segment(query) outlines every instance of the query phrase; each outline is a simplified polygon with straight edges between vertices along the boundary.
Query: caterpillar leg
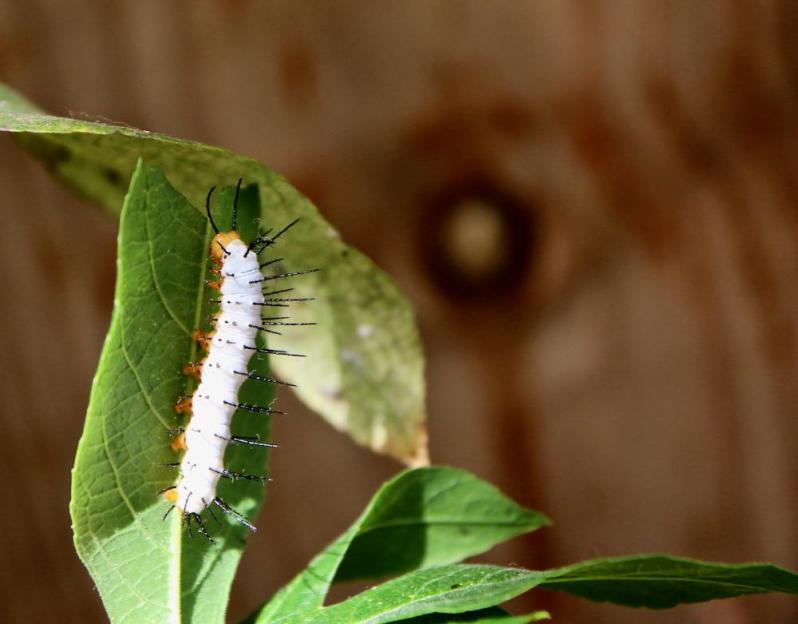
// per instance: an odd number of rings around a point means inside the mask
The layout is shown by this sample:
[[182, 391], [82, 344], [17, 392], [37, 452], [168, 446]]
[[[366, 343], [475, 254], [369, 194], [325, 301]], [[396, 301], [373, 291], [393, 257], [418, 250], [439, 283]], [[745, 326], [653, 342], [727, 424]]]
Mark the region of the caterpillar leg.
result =
[[211, 544], [215, 543], [213, 539], [211, 538], [199, 513], [189, 513], [184, 516], [186, 525], [188, 529], [189, 537], [192, 537], [191, 528], [191, 523], [193, 519], [196, 523], [199, 531], [206, 539]]

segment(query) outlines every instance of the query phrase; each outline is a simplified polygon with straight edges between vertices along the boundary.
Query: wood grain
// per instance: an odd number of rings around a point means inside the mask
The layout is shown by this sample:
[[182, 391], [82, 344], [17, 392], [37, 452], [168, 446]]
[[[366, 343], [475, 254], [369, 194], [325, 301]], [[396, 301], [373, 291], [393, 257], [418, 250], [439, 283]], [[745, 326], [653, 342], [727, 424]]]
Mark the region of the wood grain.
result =
[[[583, 557], [653, 551], [731, 561], [768, 559], [797, 569], [798, 422], [798, 194], [796, 90], [798, 83], [797, 9], [790, 1], [741, 1], [436, 2], [113, 2], [28, 0], [0, 4], [0, 77], [55, 113], [104, 118], [230, 147], [281, 171], [313, 199], [343, 234], [393, 275], [417, 307], [427, 347], [432, 461], [467, 468], [555, 518], [557, 526], [498, 549], [488, 560], [534, 567], [563, 564]], [[0, 603], [4, 621], [103, 621], [102, 607], [72, 549], [67, 508], [70, 468], [112, 300], [115, 228], [109, 218], [64, 191], [5, 137], [0, 146], [4, 226], [0, 251], [7, 297], [0, 311], [4, 357], [0, 365], [5, 449], [0, 458], [5, 512], [0, 515]], [[244, 558], [230, 611], [234, 622], [294, 574], [308, 558], [352, 520], [380, 482], [399, 467], [355, 447], [285, 396], [291, 416], [276, 423], [275, 481], [259, 531]], [[453, 209], [444, 198], [487, 188], [489, 202], [511, 196], [525, 216], [517, 238], [528, 252], [509, 278], [458, 290], [435, 269], [448, 252], [430, 236]], [[721, 602], [664, 613], [639, 613], [539, 592], [518, 606], [552, 608], [560, 622], [742, 623], [795, 621], [797, 602], [772, 597]]]

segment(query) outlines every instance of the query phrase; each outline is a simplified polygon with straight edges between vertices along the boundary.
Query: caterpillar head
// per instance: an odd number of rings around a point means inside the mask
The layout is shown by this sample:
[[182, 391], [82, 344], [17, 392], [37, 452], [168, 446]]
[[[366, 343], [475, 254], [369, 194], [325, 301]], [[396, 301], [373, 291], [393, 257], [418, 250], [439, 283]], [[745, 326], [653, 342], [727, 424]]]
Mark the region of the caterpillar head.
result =
[[221, 261], [227, 253], [226, 250], [232, 241], [237, 240], [241, 240], [238, 232], [232, 230], [230, 231], [217, 233], [214, 237], [210, 247], [211, 251], [211, 257], [217, 261]]

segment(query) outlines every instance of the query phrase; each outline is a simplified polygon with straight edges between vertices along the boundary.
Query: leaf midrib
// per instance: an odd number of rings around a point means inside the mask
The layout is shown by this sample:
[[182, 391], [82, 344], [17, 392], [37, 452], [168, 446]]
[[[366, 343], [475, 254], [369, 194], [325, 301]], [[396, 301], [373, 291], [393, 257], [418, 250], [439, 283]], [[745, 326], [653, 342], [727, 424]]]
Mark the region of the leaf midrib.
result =
[[[173, 616], [173, 623], [182, 624], [182, 600], [184, 593], [182, 587], [182, 540], [183, 536], [182, 519], [179, 513], [173, 513], [171, 521], [171, 550], [169, 594], [168, 600], [171, 604], [170, 612]], [[205, 294], [205, 277], [207, 273], [207, 255], [203, 254], [199, 264], [197, 297], [195, 303], [195, 314], [193, 328], [200, 328], [203, 305], [203, 298]], [[190, 351], [189, 361], [195, 361], [198, 353], [198, 344], [192, 339]], [[203, 249], [207, 248], [210, 235], [209, 227], [207, 223], [203, 235]], [[151, 262], [154, 281], [155, 279], [155, 264]], [[147, 228], [149, 232], [149, 211], [147, 217]], [[169, 308], [161, 295], [165, 307]], [[179, 327], [186, 329], [178, 322]], [[187, 331], [188, 337], [192, 334]]]

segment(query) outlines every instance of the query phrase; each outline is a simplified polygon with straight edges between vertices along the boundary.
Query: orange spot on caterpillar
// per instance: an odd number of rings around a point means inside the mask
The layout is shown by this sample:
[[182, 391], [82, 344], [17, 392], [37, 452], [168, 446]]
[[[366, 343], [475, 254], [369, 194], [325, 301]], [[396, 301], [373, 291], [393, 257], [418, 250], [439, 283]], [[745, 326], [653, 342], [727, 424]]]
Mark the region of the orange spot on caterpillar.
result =
[[203, 350], [207, 351], [210, 340], [214, 332], [205, 333], [200, 330], [194, 330], [192, 333], [192, 339], [198, 343]]
[[164, 497], [169, 503], [174, 504], [176, 503], [178, 498], [178, 494], [176, 490], [172, 489], [164, 493]]
[[171, 449], [176, 452], [188, 450], [185, 439], [185, 433], [181, 433], [174, 438], [170, 444]]
[[198, 380], [200, 380], [202, 364], [202, 362], [189, 362], [183, 366], [182, 371], [185, 375], [193, 377]]
[[191, 396], [186, 398], [182, 398], [176, 403], [175, 408], [175, 412], [179, 414], [183, 414], [191, 412], [192, 406]]
[[210, 288], [215, 290], [219, 290], [221, 286], [221, 281], [219, 281], [205, 280], [205, 284]]

